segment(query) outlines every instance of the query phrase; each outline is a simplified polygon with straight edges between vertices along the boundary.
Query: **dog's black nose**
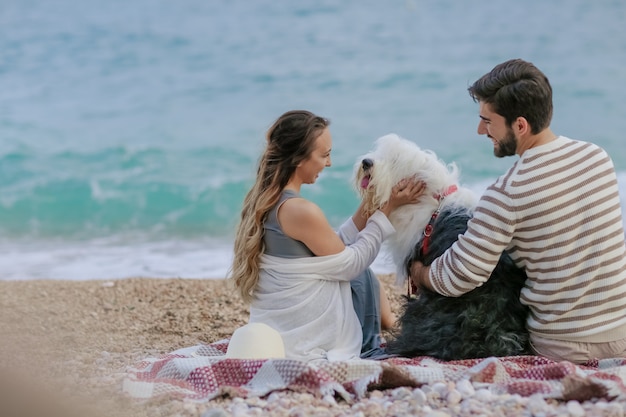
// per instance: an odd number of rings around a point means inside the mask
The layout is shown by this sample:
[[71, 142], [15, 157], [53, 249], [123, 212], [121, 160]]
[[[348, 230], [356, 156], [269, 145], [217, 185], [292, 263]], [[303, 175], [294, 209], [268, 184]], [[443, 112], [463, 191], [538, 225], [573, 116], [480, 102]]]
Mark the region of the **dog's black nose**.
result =
[[369, 169], [373, 166], [374, 162], [370, 159], [368, 158], [362, 160], [362, 167], [364, 170], [368, 170]]

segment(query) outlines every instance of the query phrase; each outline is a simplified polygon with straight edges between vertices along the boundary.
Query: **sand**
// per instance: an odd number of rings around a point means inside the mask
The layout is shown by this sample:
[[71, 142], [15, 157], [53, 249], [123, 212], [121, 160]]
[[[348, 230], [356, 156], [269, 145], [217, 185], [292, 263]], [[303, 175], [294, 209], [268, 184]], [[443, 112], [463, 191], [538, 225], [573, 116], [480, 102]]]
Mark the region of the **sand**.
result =
[[[178, 400], [164, 399], [142, 403], [127, 398], [120, 389], [126, 367], [144, 358], [169, 352], [182, 347], [214, 342], [229, 337], [237, 327], [247, 322], [248, 310], [225, 279], [163, 279], [133, 278], [123, 280], [71, 281], [54, 280], [20, 281], [0, 281], [0, 388], [0, 416], [8, 415], [1, 409], [7, 406], [7, 399], [19, 400], [22, 393], [27, 399], [23, 407], [43, 407], [50, 416], [52, 410], [82, 409], [87, 406], [94, 414], [112, 416], [143, 416], [200, 415], [203, 407], [190, 405]], [[402, 296], [392, 284], [392, 276], [380, 276], [389, 293], [393, 309], [397, 311]], [[231, 400], [227, 398], [207, 403], [204, 408], [214, 407]]]
[[[140, 417], [179, 416], [183, 417], [266, 416], [388, 416], [413, 415], [433, 417], [442, 416], [588, 416], [623, 416], [626, 405], [618, 402], [560, 402], [539, 397], [501, 396], [448, 382], [413, 389], [403, 387], [369, 393], [367, 397], [353, 404], [331, 398], [316, 398], [309, 394], [286, 391], [272, 393], [266, 398], [219, 398], [201, 404], [169, 398], [161, 398], [141, 402], [127, 397], [121, 389], [126, 367], [148, 357], [152, 357], [184, 347], [213, 342], [229, 337], [237, 327], [247, 322], [248, 310], [225, 280], [207, 279], [203, 280], [134, 278], [121, 280], [79, 281], [0, 281], [0, 417], [46, 417], [101, 416]], [[381, 275], [380, 279], [390, 297], [392, 309], [397, 315], [402, 301], [402, 290], [393, 286], [393, 275]]]

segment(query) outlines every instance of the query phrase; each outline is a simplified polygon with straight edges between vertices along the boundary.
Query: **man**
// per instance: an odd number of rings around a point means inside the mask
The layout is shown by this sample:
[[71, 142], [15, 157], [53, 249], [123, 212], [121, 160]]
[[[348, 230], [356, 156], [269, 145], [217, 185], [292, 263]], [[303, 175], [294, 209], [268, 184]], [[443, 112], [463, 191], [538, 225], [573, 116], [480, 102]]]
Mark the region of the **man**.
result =
[[446, 296], [459, 296], [484, 283], [495, 267], [502, 252], [506, 249], [518, 267], [525, 268], [527, 279], [519, 299], [530, 308], [527, 325], [533, 350], [538, 354], [553, 359], [582, 363], [594, 358], [626, 357], [626, 249], [616, 174], [612, 161], [603, 149], [593, 144], [555, 135], [550, 128], [552, 113], [552, 89], [546, 76], [531, 63], [516, 58], [498, 65], [469, 88], [469, 93], [480, 106], [478, 132], [492, 139], [496, 157], [519, 155], [518, 159], [510, 169], [485, 191], [465, 232], [454, 245], [428, 267], [416, 262], [411, 267], [411, 278], [416, 287], [424, 287]]

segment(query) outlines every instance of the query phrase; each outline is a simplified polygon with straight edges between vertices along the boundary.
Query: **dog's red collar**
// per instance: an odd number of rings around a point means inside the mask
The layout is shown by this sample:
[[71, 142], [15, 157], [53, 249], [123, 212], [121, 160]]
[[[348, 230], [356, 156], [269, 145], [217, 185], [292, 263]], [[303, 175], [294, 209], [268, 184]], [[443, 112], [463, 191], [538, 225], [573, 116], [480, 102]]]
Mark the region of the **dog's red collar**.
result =
[[446, 188], [443, 192], [433, 195], [438, 201], [438, 207], [432, 215], [430, 220], [428, 224], [423, 231], [424, 235], [422, 247], [422, 252], [424, 255], [427, 253], [429, 241], [432, 234], [433, 228], [434, 223], [440, 211], [443, 200], [448, 196], [452, 194], [458, 190], [458, 186], [454, 184]]
[[439, 201], [441, 203], [442, 200], [449, 195], [457, 191], [458, 189], [457, 184], [452, 184], [454, 185], [451, 185], [441, 193], [439, 193], [433, 194], [433, 197]]
[[[422, 256], [425, 256], [427, 253], [430, 240], [434, 226], [435, 221], [438, 216], [440, 212], [443, 200], [448, 196], [452, 194], [458, 190], [457, 185], [453, 184], [440, 193], [433, 194], [433, 196], [438, 202], [438, 206], [434, 213], [432, 214], [428, 224], [423, 231], [424, 237], [423, 237], [421, 250]], [[411, 291], [412, 289], [414, 294], [417, 290], [412, 284], [409, 279], [411, 286]]]

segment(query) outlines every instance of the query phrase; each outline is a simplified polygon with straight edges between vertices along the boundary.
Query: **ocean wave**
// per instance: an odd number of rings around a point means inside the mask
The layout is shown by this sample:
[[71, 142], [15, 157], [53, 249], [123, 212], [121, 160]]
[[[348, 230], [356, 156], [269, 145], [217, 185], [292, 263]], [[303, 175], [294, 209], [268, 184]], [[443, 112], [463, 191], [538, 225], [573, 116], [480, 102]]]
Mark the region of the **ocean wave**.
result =
[[207, 234], [227, 234], [233, 226], [233, 213], [239, 211], [243, 194], [249, 186], [251, 171], [241, 168], [251, 165], [245, 156], [218, 148], [207, 148], [178, 151], [155, 148], [133, 150], [117, 147], [82, 153], [65, 151], [48, 155], [24, 151], [8, 153], [0, 157], [0, 232], [15, 235], [95, 235], [131, 229], [182, 235]]
[[[89, 152], [64, 151], [48, 154], [24, 151], [6, 153], [0, 156], [0, 233], [11, 236], [52, 237], [98, 237], [130, 231], [145, 232], [156, 238], [167, 236], [192, 237], [196, 236], [229, 237], [234, 234], [244, 196], [253, 182], [255, 163], [247, 155], [223, 148], [211, 147], [182, 150], [171, 150], [153, 147], [132, 149], [127, 147], [112, 147]], [[302, 188], [302, 195], [317, 203], [325, 212], [331, 224], [337, 226], [352, 213], [358, 204], [356, 193], [351, 183], [352, 165], [345, 162], [323, 172], [316, 184]], [[475, 174], [464, 184], [480, 195], [493, 179], [489, 173]], [[626, 172], [620, 171], [618, 175], [622, 204], [626, 208]]]

